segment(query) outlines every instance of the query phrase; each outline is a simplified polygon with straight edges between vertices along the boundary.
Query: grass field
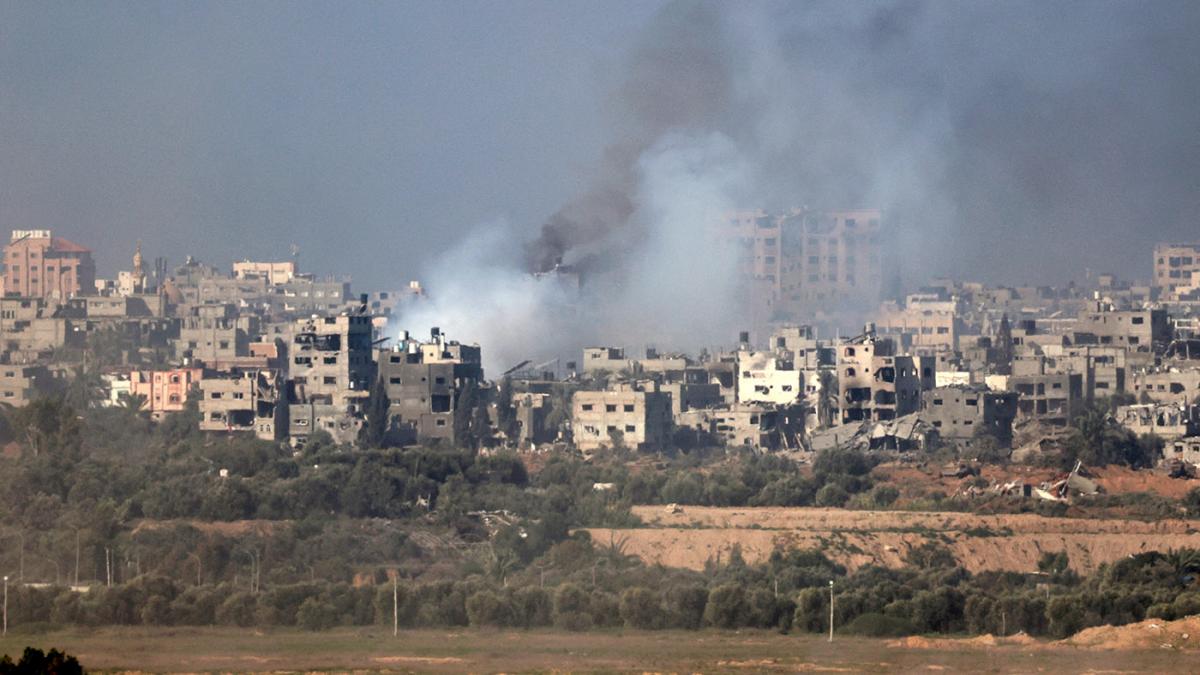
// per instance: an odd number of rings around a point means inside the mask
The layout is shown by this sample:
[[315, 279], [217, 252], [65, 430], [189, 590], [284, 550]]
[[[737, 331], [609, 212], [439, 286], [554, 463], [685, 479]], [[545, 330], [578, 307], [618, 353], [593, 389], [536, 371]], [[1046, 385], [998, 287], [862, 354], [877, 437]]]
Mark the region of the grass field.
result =
[[831, 644], [818, 636], [798, 636], [756, 631], [740, 632], [595, 632], [576, 634], [552, 631], [405, 631], [393, 638], [389, 630], [344, 629], [321, 633], [286, 630], [261, 631], [224, 628], [109, 628], [92, 630], [78, 629], [29, 634], [11, 633], [0, 641], [0, 652], [19, 654], [26, 645], [47, 649], [54, 646], [75, 655], [91, 671], [210, 672], [287, 671], [512, 672], [738, 672], [1106, 672], [1195, 672], [1200, 654], [1168, 650], [1108, 651], [1044, 645], [918, 649], [893, 646], [886, 640], [839, 638]]

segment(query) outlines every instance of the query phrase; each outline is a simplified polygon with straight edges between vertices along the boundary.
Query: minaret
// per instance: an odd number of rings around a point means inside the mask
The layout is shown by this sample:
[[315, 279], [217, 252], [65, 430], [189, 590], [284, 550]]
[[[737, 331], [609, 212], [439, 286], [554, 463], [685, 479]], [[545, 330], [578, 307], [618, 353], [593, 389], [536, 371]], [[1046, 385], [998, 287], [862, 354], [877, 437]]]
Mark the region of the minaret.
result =
[[142, 293], [145, 289], [145, 275], [143, 267], [143, 258], [141, 248], [141, 241], [138, 239], [133, 258], [133, 277], [134, 293]]

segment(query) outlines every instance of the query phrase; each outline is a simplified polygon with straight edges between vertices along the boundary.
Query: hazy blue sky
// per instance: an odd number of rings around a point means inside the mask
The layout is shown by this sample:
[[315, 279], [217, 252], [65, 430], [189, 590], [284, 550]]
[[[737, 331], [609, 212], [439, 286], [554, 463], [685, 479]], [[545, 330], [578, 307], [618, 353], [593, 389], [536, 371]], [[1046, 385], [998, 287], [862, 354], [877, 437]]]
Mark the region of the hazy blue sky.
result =
[[[416, 276], [432, 278], [439, 260], [481, 224], [507, 220], [508, 238], [528, 238], [566, 203], [569, 218], [635, 211], [641, 202], [688, 201], [687, 193], [647, 194], [646, 154], [679, 131], [731, 151], [716, 156], [739, 158], [748, 189], [724, 197], [743, 206], [878, 206], [900, 237], [908, 280], [942, 272], [1008, 282], [1061, 282], [1090, 268], [1146, 278], [1155, 239], [1200, 239], [1200, 1], [1111, 1], [671, 2], [190, 2], [0, 2], [0, 229], [49, 227], [96, 248], [105, 275], [127, 263], [133, 239], [142, 238], [148, 256], [166, 255], [177, 264], [187, 252], [227, 268], [235, 257], [279, 258], [298, 243], [303, 267], [320, 273], [353, 272], [359, 288], [395, 287]], [[662, 229], [636, 213], [628, 234], [606, 215], [594, 239], [620, 275], [640, 265], [636, 242]], [[679, 266], [681, 280], [697, 270], [667, 249], [652, 257]]]
[[607, 97], [633, 33], [657, 8], [656, 2], [274, 2], [53, 3], [0, 1], [0, 229], [49, 227], [96, 249], [102, 274], [126, 264], [134, 238], [142, 238], [147, 256], [166, 255], [177, 264], [188, 251], [225, 269], [235, 257], [285, 257], [292, 241], [300, 246], [302, 266], [321, 272], [354, 272], [364, 284], [387, 285], [416, 275], [421, 264], [480, 221], [506, 216], [534, 228], [576, 190], [604, 145]]

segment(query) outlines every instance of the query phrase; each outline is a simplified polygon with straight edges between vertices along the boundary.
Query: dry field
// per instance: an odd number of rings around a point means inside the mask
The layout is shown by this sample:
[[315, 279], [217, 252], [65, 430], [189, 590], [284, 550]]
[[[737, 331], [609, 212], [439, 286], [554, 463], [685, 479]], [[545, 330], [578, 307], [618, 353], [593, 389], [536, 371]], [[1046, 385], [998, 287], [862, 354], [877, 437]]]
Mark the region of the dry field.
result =
[[1200, 522], [1183, 520], [1148, 522], [1111, 519], [1049, 518], [1030, 514], [1010, 515], [977, 515], [953, 512], [860, 511], [812, 508], [730, 508], [684, 507], [681, 513], [668, 513], [662, 506], [642, 506], [632, 509], [648, 527], [614, 530], [599, 528], [590, 530], [594, 541], [603, 544], [619, 542], [627, 553], [637, 555], [648, 563], [702, 570], [707, 560], [726, 559], [736, 545], [749, 563], [762, 562], [777, 548], [817, 548], [851, 570], [871, 563], [900, 568], [909, 550], [931, 540], [945, 545], [968, 571], [997, 570], [1032, 572], [1043, 553], [1067, 551], [1072, 567], [1084, 574], [1103, 564], [1143, 551], [1200, 547]]
[[392, 672], [657, 672], [700, 673], [816, 672], [887, 672], [910, 673], [957, 672], [1027, 673], [1032, 672], [1155, 673], [1194, 672], [1200, 653], [1162, 645], [1158, 636], [1115, 651], [1102, 646], [1044, 643], [1016, 638], [956, 640], [912, 638], [896, 641], [838, 637], [831, 645], [818, 635], [791, 636], [767, 632], [597, 632], [574, 634], [551, 631], [405, 631], [396, 639], [387, 630], [349, 629], [320, 633], [285, 630], [264, 632], [225, 628], [113, 628], [88, 631], [72, 630], [30, 635], [11, 634], [0, 640], [0, 652], [17, 653], [27, 645], [64, 648], [92, 671], [183, 672], [300, 672], [323, 671]]

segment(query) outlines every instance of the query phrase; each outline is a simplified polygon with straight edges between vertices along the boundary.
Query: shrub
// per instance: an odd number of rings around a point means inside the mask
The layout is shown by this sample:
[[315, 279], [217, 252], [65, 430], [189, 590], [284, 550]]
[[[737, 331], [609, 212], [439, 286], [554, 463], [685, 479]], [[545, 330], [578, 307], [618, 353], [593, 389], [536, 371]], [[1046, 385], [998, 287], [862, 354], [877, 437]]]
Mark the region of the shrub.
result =
[[747, 607], [744, 588], [740, 584], [734, 583], [727, 583], [710, 590], [705, 611], [705, 619], [708, 624], [720, 628], [734, 628], [745, 624], [747, 613]]
[[231, 595], [227, 598], [216, 608], [215, 619], [218, 624], [245, 627], [254, 625], [256, 604], [254, 596], [245, 592], [239, 592]]
[[663, 625], [664, 613], [659, 596], [649, 589], [642, 587], [632, 587], [627, 589], [621, 594], [619, 607], [620, 615], [626, 626], [639, 629], [652, 629], [659, 628]]
[[876, 613], [865, 613], [858, 616], [844, 627], [842, 631], [849, 634], [873, 637], [895, 637], [909, 635], [918, 632], [915, 626], [908, 619]]
[[301, 603], [296, 613], [296, 619], [298, 624], [305, 629], [313, 631], [325, 630], [337, 625], [338, 621], [334, 608], [330, 603], [323, 601], [316, 597], [309, 597]]
[[817, 506], [828, 507], [840, 507], [844, 506], [849, 498], [847, 491], [837, 484], [831, 483], [823, 486], [816, 494], [815, 502]]
[[560, 586], [554, 594], [554, 623], [557, 627], [572, 631], [582, 631], [591, 628], [592, 624], [591, 605], [589, 595], [576, 584], [567, 583]]
[[466, 609], [470, 624], [474, 626], [494, 626], [499, 627], [511, 625], [514, 621], [512, 604], [507, 599], [489, 590], [481, 590], [468, 597], [466, 601]]

